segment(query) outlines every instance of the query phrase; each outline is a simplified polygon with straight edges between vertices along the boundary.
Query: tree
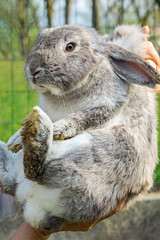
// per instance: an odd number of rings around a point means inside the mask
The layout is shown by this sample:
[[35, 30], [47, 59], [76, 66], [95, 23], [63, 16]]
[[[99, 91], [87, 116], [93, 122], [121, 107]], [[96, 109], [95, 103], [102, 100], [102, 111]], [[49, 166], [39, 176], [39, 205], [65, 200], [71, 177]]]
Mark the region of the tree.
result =
[[29, 32], [31, 27], [34, 26], [38, 26], [37, 8], [38, 7], [33, 4], [33, 1], [26, 0], [20, 1], [22, 0], [16, 0], [15, 3], [14, 10], [15, 12], [14, 17], [17, 16], [14, 21], [15, 21], [16, 26], [19, 25], [19, 27], [15, 29], [16, 34], [19, 38], [21, 48], [21, 52], [22, 56], [26, 56], [28, 50], [26, 47], [28, 43], [29, 40], [30, 42]]
[[160, 0], [155, 0], [155, 4], [156, 2], [160, 8]]
[[[8, 41], [2, 41], [0, 44], [0, 49], [2, 54], [9, 57], [9, 53], [11, 50], [10, 48], [12, 44], [11, 43], [14, 38], [14, 43], [16, 45], [20, 45], [20, 48], [21, 56], [26, 57], [28, 50], [30, 47], [31, 38], [29, 33], [33, 26], [39, 29], [38, 25], [38, 21], [37, 12], [38, 7], [35, 5], [33, 1], [25, 0], [7, 0], [4, 2], [5, 1], [0, 1], [1, 16], [1, 22], [4, 27], [5, 30], [8, 35]], [[3, 35], [3, 31], [2, 30], [1, 35]], [[15, 48], [14, 51], [15, 53]]]
[[107, 17], [107, 24], [108, 22], [112, 23], [110, 25], [112, 26], [124, 23], [134, 23], [144, 25], [151, 23], [151, 19], [153, 16], [154, 12], [153, 7], [154, 1], [160, 2], [160, 0], [140, 0], [142, 1], [136, 0], [130, 0], [126, 1], [122, 0], [118, 1], [117, 0], [113, 0], [108, 2]]
[[92, 0], [92, 26], [98, 30], [100, 33], [102, 30], [102, 26], [100, 14], [100, 4], [99, 0]]
[[48, 27], [52, 27], [52, 20], [54, 12], [53, 8], [54, 2], [54, 0], [44, 0], [46, 4], [47, 14], [48, 23]]
[[71, 8], [72, 0], [66, 0], [65, 3], [66, 1], [65, 8], [65, 23], [68, 24], [69, 24], [70, 20], [70, 12]]
[[153, 12], [153, 6], [154, 2], [149, 0], [145, 0], [144, 3], [146, 7], [145, 8], [145, 12], [143, 8], [143, 12], [138, 1], [136, 2], [135, 0], [131, 0], [132, 5], [133, 3], [133, 8], [136, 14], [138, 22], [141, 23], [142, 26], [147, 25], [148, 21], [148, 20], [150, 16]]

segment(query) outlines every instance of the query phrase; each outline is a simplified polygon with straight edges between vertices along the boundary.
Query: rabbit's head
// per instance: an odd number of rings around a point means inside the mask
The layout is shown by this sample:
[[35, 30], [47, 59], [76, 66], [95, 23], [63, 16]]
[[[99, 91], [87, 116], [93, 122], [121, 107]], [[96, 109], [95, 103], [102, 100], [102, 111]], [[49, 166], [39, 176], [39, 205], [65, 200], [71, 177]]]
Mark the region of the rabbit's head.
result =
[[91, 46], [90, 34], [95, 36], [95, 39], [98, 34], [94, 30], [90, 30], [86, 28], [78, 26], [65, 26], [63, 27], [59, 27], [47, 29], [43, 30], [38, 36], [36, 41], [34, 45], [31, 49], [28, 56], [25, 68], [26, 77], [30, 83], [32, 88], [37, 90], [41, 92], [49, 91], [53, 94], [60, 95], [73, 89], [82, 81], [86, 79], [88, 74], [89, 74], [96, 64], [98, 60], [93, 53]]
[[[71, 91], [76, 89], [93, 79], [94, 74], [92, 74], [96, 68], [97, 70], [100, 63], [104, 60], [106, 63], [104, 67], [106, 71], [104, 75], [101, 70], [97, 75], [96, 86], [101, 84], [100, 83], [99, 79], [105, 79], [106, 83], [112, 81], [113, 71], [115, 74], [115, 78], [119, 78], [128, 84], [128, 82], [154, 87], [156, 82], [160, 83], [160, 76], [143, 59], [129, 50], [135, 45], [137, 44], [137, 39], [139, 39], [138, 45], [140, 50], [142, 42], [145, 38], [138, 28], [135, 27], [123, 26], [116, 29], [114, 34], [109, 38], [101, 36], [93, 29], [89, 29], [78, 25], [66, 26], [52, 28], [43, 30], [38, 36], [34, 45], [31, 49], [28, 56], [25, 69], [27, 79], [30, 83], [32, 88], [42, 93], [48, 91], [52, 94], [60, 96], [59, 95], [72, 92]], [[131, 34], [137, 37], [132, 39]], [[126, 44], [127, 39], [128, 39], [128, 43]]]

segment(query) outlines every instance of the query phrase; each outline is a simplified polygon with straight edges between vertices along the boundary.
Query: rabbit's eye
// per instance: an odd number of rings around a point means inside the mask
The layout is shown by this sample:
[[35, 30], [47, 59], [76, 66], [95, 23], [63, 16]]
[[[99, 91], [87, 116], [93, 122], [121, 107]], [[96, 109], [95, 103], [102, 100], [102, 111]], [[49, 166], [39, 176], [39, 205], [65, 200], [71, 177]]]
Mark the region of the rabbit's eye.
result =
[[69, 52], [73, 51], [75, 48], [75, 43], [68, 43], [66, 46], [66, 51]]

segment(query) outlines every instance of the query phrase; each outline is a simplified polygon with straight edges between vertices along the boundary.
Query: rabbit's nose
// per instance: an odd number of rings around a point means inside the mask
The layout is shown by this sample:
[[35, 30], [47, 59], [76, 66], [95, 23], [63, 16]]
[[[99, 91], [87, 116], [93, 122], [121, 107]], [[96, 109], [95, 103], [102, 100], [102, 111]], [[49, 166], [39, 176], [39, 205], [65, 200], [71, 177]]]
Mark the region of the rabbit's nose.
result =
[[37, 75], [40, 71], [41, 67], [43, 63], [43, 60], [41, 55], [37, 53], [32, 55], [31, 56], [29, 63], [29, 69], [30, 73], [34, 76]]
[[41, 70], [42, 69], [39, 68], [35, 69], [30, 69], [31, 74], [35, 77], [35, 76], [39, 74]]
[[34, 84], [36, 84], [38, 79], [39, 79], [39, 74], [41, 70], [42, 69], [38, 68], [36, 69], [32, 70], [34, 69], [31, 70], [30, 68], [30, 71], [33, 77], [32, 80]]
[[40, 67], [38, 67], [38, 66], [34, 64], [30, 64], [29, 69], [31, 74], [34, 76], [40, 72]]

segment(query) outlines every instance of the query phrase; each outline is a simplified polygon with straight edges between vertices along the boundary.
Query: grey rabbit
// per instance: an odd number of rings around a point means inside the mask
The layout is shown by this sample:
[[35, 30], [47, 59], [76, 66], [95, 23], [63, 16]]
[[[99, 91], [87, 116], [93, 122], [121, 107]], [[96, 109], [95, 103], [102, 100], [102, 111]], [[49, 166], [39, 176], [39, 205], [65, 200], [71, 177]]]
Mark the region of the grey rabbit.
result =
[[71, 223], [78, 222], [89, 222], [105, 216], [114, 210], [118, 202], [127, 196], [127, 203], [136, 196], [149, 190], [153, 183], [152, 178], [154, 169], [157, 162], [157, 130], [156, 103], [154, 90], [155, 84], [160, 82], [160, 75], [138, 55], [142, 53], [142, 44], [146, 37], [137, 26], [120, 26], [116, 28], [112, 35], [101, 36], [94, 30], [82, 26], [74, 25], [45, 29], [39, 35], [27, 58], [25, 69], [26, 76], [32, 88], [40, 93], [40, 107], [34, 107], [32, 112], [28, 115], [24, 121], [22, 129], [9, 140], [8, 145], [11, 149], [20, 151], [13, 154], [2, 141], [0, 145], [0, 178], [4, 192], [13, 195], [22, 206], [24, 218], [34, 227], [51, 231], [58, 231], [65, 222]]

